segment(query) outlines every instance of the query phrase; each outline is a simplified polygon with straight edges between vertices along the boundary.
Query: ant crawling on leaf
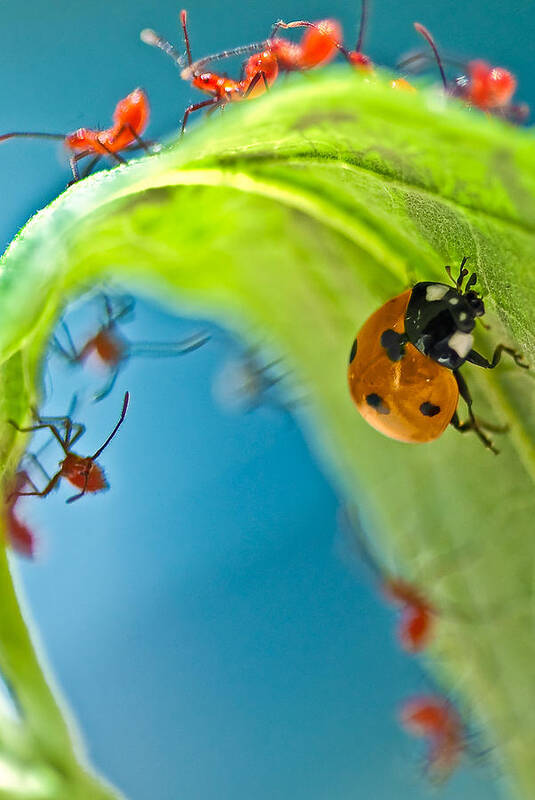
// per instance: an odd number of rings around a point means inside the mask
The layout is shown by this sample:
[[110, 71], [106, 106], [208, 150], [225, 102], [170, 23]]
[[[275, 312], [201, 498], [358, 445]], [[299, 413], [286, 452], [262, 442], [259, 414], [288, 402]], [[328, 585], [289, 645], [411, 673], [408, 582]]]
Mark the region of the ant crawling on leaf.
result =
[[[229, 103], [254, 98], [264, 93], [276, 80], [278, 73], [277, 58], [267, 49], [262, 52], [256, 52], [250, 56], [243, 68], [243, 76], [239, 81], [213, 72], [208, 72], [202, 69], [211, 57], [193, 63], [187, 28], [187, 12], [183, 9], [179, 14], [185, 42], [188, 66], [185, 66], [184, 57], [166, 40], [150, 29], [143, 30], [140, 35], [142, 42], [157, 47], [171, 57], [179, 67], [185, 67], [180, 75], [186, 80], [191, 81], [194, 87], [211, 95], [210, 99], [188, 106], [184, 113], [180, 133], [185, 133], [186, 124], [190, 114], [203, 108], [208, 108], [213, 111]], [[227, 51], [227, 55], [239, 55], [248, 49], [237, 47], [235, 51]], [[222, 56], [214, 56], [214, 60]]]
[[[0, 135], [0, 142], [13, 138], [31, 138], [61, 140], [72, 154], [69, 160], [74, 182], [89, 174], [104, 155], [119, 163], [126, 163], [120, 152], [141, 148], [148, 150], [149, 144], [141, 138], [149, 121], [150, 111], [147, 95], [142, 89], [138, 88], [117, 103], [113, 116], [113, 124], [109, 129], [97, 129], [81, 128], [71, 134], [64, 134], [33, 132], [12, 132]], [[89, 156], [94, 156], [81, 177], [78, 168], [78, 162]]]
[[126, 298], [115, 309], [109, 295], [102, 294], [105, 315], [105, 319], [98, 331], [86, 340], [85, 344], [78, 350], [74, 344], [68, 327], [65, 322], [61, 322], [67, 343], [67, 348], [55, 336], [53, 342], [55, 350], [73, 365], [82, 364], [93, 355], [97, 357], [110, 374], [110, 378], [103, 388], [94, 397], [95, 402], [102, 400], [111, 392], [122, 368], [131, 357], [174, 357], [192, 352], [205, 344], [211, 338], [206, 334], [197, 334], [176, 342], [130, 342], [121, 331], [118, 322], [133, 312], [135, 302], [134, 298]]
[[[61, 417], [41, 417], [34, 411], [36, 423], [27, 427], [22, 427], [12, 420], [7, 421], [18, 431], [24, 433], [34, 432], [39, 430], [48, 429], [62, 449], [65, 456], [59, 464], [59, 469], [51, 478], [35, 458], [33, 459], [46, 476], [48, 482], [44, 489], [38, 490], [34, 485], [32, 491], [25, 491], [22, 487], [14, 490], [8, 500], [22, 496], [35, 496], [46, 497], [58, 484], [63, 477], [80, 491], [66, 500], [69, 504], [81, 498], [87, 493], [95, 493], [105, 490], [109, 487], [103, 470], [96, 460], [116, 435], [125, 418], [129, 402], [129, 392], [125, 392], [120, 417], [113, 430], [102, 445], [92, 455], [85, 457], [72, 452], [72, 448], [85, 431], [85, 425], [73, 421], [69, 415]], [[63, 436], [59, 428], [64, 430]]]
[[[495, 114], [520, 123], [525, 120], [529, 113], [529, 108], [527, 104], [511, 104], [512, 99], [517, 87], [517, 80], [511, 72], [501, 67], [495, 67], [480, 59], [469, 61], [467, 65], [461, 65], [466, 69], [466, 73], [460, 76], [452, 83], [448, 82], [440, 55], [435, 40], [426, 27], [415, 21], [414, 28], [428, 43], [438, 67], [445, 92], [464, 101], [468, 107], [475, 107], [485, 112]], [[399, 66], [403, 67], [429, 58], [426, 53], [418, 52], [400, 62]]]
[[5, 494], [5, 516], [7, 540], [12, 549], [29, 558], [33, 558], [36, 550], [36, 539], [35, 535], [28, 525], [21, 519], [16, 512], [16, 506], [24, 488], [29, 485], [36, 489], [34, 484], [26, 470], [18, 469]]
[[257, 410], [261, 407], [271, 407], [280, 411], [291, 412], [304, 402], [304, 398], [284, 398], [277, 390], [278, 385], [288, 377], [288, 373], [280, 372], [281, 359], [279, 358], [266, 362], [258, 346], [247, 347], [238, 357], [232, 357], [224, 363], [214, 379], [212, 388], [215, 400], [227, 411], [249, 413]]
[[424, 738], [428, 741], [428, 750], [426, 758], [426, 771], [433, 782], [441, 783], [448, 779], [458, 766], [462, 755], [466, 748], [466, 739], [463, 724], [459, 714], [450, 701], [438, 694], [418, 695], [404, 702], [400, 710], [399, 716], [402, 727], [413, 736]]

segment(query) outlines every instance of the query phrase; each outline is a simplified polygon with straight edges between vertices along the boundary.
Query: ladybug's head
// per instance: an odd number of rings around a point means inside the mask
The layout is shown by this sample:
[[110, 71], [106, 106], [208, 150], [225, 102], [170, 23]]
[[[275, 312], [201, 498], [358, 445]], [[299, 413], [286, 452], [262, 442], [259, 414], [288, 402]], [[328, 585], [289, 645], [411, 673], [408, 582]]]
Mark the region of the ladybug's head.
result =
[[465, 292], [464, 296], [472, 310], [474, 317], [482, 317], [485, 313], [485, 307], [483, 301], [475, 290], [470, 290]]

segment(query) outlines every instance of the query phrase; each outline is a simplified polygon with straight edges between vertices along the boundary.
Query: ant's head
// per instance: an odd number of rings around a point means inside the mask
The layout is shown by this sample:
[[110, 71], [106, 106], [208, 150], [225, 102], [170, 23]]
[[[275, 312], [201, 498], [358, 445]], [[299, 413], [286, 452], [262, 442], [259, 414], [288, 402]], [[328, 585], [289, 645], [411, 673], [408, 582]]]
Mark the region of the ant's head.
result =
[[470, 79], [470, 99], [473, 104], [483, 109], [503, 108], [509, 104], [515, 92], [517, 85], [517, 80], [511, 72], [503, 68], [492, 66], [482, 60], [469, 61], [468, 68]]
[[345, 55], [350, 64], [360, 71], [365, 72], [371, 72], [373, 69], [373, 63], [369, 57], [362, 53], [357, 51], [348, 51]]
[[221, 76], [212, 72], [203, 72], [192, 77], [192, 85], [202, 91], [217, 93], [219, 83], [221, 79]]

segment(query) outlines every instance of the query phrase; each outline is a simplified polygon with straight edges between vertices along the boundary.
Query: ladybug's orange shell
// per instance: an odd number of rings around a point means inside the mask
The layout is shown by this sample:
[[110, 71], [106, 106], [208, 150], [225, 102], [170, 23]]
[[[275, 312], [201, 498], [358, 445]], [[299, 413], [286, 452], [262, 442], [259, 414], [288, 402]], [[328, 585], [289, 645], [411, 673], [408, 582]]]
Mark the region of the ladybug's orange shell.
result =
[[[391, 361], [381, 343], [381, 337], [384, 331], [391, 329], [400, 334], [404, 333], [404, 318], [412, 290], [407, 291], [389, 301], [370, 316], [359, 331], [353, 347], [356, 351], [348, 369], [349, 388], [353, 399], [364, 419], [376, 429], [388, 437], [404, 442], [421, 443], [434, 440], [442, 434], [450, 422], [457, 407], [459, 391], [455, 377], [451, 371], [421, 353], [410, 343], [406, 344], [404, 356], [398, 361]], [[434, 412], [432, 416], [422, 413], [421, 404], [430, 404]], [[379, 407], [371, 405], [366, 399], [371, 396], [381, 401]]]

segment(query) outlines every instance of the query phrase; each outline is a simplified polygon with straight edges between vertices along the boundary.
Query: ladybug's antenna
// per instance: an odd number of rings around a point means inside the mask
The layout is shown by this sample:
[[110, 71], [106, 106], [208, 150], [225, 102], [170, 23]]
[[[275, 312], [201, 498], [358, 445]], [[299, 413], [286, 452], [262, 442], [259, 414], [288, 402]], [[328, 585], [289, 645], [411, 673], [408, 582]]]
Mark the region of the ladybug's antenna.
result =
[[472, 273], [465, 286], [465, 293], [467, 293], [477, 282], [477, 275], [476, 273]]
[[441, 76], [444, 88], [447, 92], [448, 86], [442, 62], [435, 42], [431, 34], [426, 27], [419, 23], [415, 22], [414, 25], [415, 30], [424, 37], [430, 46], [434, 54]]
[[123, 422], [125, 418], [129, 402], [129, 392], [127, 391], [124, 396], [123, 405], [120, 417], [115, 427], [102, 446], [90, 457], [92, 461], [96, 460], [103, 451], [110, 443], [116, 434], [119, 428]]
[[355, 48], [355, 52], [360, 53], [362, 49], [362, 46], [367, 25], [368, 7], [368, 0], [362, 0], [361, 5], [361, 9], [360, 24], [357, 42]]
[[158, 48], [171, 57], [179, 67], [183, 67], [185, 63], [184, 56], [180, 54], [172, 44], [161, 36], [151, 29], [143, 29], [140, 34], [140, 39], [147, 44]]
[[[469, 274], [469, 270], [464, 267], [469, 258], [469, 256], [464, 256], [460, 264], [459, 275], [456, 280], [452, 275], [451, 270], [451, 266], [447, 265], [446, 264], [445, 269], [452, 282], [457, 289], [461, 289], [465, 277]], [[473, 285], [477, 282], [477, 276], [474, 272], [467, 284], [466, 289], [467, 290]]]

